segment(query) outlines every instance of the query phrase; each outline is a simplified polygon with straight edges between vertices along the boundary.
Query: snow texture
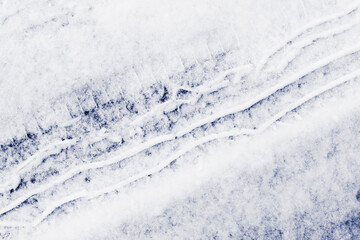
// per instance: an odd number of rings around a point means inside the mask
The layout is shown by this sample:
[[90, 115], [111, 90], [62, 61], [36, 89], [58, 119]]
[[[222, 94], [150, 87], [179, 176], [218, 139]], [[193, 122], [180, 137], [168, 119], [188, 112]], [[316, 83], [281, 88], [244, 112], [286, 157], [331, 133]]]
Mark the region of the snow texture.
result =
[[0, 239], [49, 240], [94, 239], [360, 239], [360, 2], [352, 0], [258, 0], [199, 1], [185, 0], [164, 1], [122, 0], [90, 1], [0, 0]]

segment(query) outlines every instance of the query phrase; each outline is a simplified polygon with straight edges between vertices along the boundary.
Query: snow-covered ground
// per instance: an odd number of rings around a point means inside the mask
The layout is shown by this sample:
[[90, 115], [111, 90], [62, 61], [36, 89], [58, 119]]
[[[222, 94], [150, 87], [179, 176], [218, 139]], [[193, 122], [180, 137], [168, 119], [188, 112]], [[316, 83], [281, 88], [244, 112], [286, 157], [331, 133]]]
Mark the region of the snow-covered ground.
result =
[[360, 237], [360, 2], [333, 0], [287, 0], [171, 1], [117, 1], [113, 0], [91, 1], [0, 0], [0, 238], [6, 239], [355, 239]]

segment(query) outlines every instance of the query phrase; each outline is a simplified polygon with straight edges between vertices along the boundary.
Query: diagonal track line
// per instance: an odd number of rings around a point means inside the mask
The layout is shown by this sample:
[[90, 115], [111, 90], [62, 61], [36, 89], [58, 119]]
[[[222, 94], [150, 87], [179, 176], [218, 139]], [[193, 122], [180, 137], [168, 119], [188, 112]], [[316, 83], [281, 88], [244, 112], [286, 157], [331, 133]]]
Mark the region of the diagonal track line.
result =
[[139, 146], [117, 156], [104, 161], [96, 162], [76, 167], [55, 180], [36, 189], [15, 200], [10, 204], [0, 209], [0, 216], [13, 209], [25, 201], [32, 196], [40, 193], [50, 188], [66, 181], [77, 175], [79, 173], [87, 170], [101, 168], [116, 163], [133, 156], [147, 149], [162, 143], [180, 138], [181, 137], [201, 126], [216, 121], [216, 120], [225, 116], [246, 110], [280, 90], [312, 72], [340, 58], [354, 53], [360, 51], [360, 45], [347, 49], [339, 53], [323, 59], [290, 78], [286, 81], [280, 83], [263, 92], [261, 94], [245, 103], [212, 115], [189, 126], [176, 134], [169, 134], [160, 136], [146, 142]]
[[278, 45], [271, 50], [270, 51], [259, 63], [256, 67], [254, 71], [254, 79], [256, 80], [258, 76], [258, 75], [263, 68], [271, 57], [273, 56], [283, 48], [290, 43], [301, 36], [308, 31], [312, 29], [317, 26], [319, 26], [337, 19], [346, 16], [359, 9], [360, 3], [360, 2], [358, 2], [352, 6], [344, 11], [312, 22], [301, 28], [287, 38]]
[[[287, 107], [268, 120], [256, 129], [236, 129], [216, 134], [212, 134], [199, 139], [180, 150], [167, 159], [162, 163], [150, 169], [141, 172], [133, 176], [114, 185], [96, 191], [90, 192], [82, 191], [66, 197], [58, 201], [46, 208], [40, 216], [31, 224], [22, 225], [20, 224], [15, 226], [22, 227], [35, 226], [42, 222], [49, 215], [56, 209], [69, 202], [83, 198], [87, 199], [91, 199], [104, 194], [112, 192], [131, 183], [135, 182], [143, 178], [161, 171], [173, 163], [174, 161], [188, 152], [199, 146], [218, 139], [243, 135], [251, 136], [260, 134], [270, 127], [270, 126], [283, 117], [288, 113], [301, 106], [313, 98], [317, 97], [325, 92], [335, 88], [360, 76], [360, 70], [358, 70], [321, 87], [300, 99]], [[4, 226], [4, 223], [0, 222], [0, 226]], [[14, 227], [13, 223], [12, 225], [7, 227]]]

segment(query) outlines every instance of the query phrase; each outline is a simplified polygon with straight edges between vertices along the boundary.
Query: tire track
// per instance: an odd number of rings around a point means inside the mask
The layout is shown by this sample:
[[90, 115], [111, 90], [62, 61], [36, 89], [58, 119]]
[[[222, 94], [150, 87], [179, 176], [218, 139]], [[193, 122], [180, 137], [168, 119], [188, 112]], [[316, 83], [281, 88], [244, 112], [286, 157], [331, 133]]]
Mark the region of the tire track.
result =
[[[175, 140], [206, 124], [213, 122], [222, 117], [242, 111], [247, 110], [259, 102], [306, 75], [323, 66], [339, 58], [355, 52], [356, 51], [360, 51], [360, 46], [356, 46], [356, 47], [348, 49], [332, 56], [326, 58], [307, 68], [303, 72], [294, 75], [294, 77], [284, 82], [278, 84], [271, 88], [244, 104], [231, 108], [200, 121], [181, 131], [176, 134], [171, 134], [160, 136], [142, 144], [142, 146], [134, 148], [119, 156], [102, 162], [97, 162], [77, 167], [71, 170], [58, 179], [27, 194], [26, 195], [15, 200], [9, 205], [1, 209], [0, 210], [0, 215], [2, 215], [13, 209], [31, 197], [44, 191], [58, 184], [62, 183], [78, 174], [79, 172], [83, 172], [87, 170], [101, 168], [118, 162], [135, 155], [145, 150], [157, 145], [168, 141]], [[266, 124], [271, 125], [274, 120], [273, 119]], [[267, 129], [263, 126], [257, 131], [264, 131], [261, 129]], [[302, 98], [300, 102], [304, 99]]]
[[144, 124], [145, 120], [152, 117], [160, 114], [165, 111], [170, 104], [170, 109], [175, 109], [182, 104], [192, 104], [196, 102], [203, 96], [212, 92], [217, 91], [222, 88], [227, 87], [229, 83], [221, 81], [229, 74], [239, 74], [244, 75], [250, 72], [253, 66], [249, 65], [239, 67], [230, 69], [225, 71], [220, 74], [213, 80], [208, 84], [188, 89], [183, 87], [179, 87], [178, 89], [175, 89], [174, 93], [179, 93], [179, 91], [184, 90], [190, 92], [194, 92], [195, 96], [189, 100], [176, 100], [176, 96], [172, 96], [171, 100], [161, 104], [143, 115], [137, 118], [132, 121], [131, 126], [139, 125]]
[[[17, 180], [7, 182], [3, 184], [3, 192], [15, 187], [19, 184], [20, 180], [20, 176], [19, 174], [26, 170], [22, 169], [32, 161], [32, 165], [40, 164], [43, 157], [43, 153], [48, 151], [50, 147], [57, 149], [57, 145], [71, 146], [79, 140], [73, 139], [68, 140], [64, 140], [57, 143], [52, 144], [36, 153], [28, 159], [21, 163], [14, 173], [17, 175], [13, 177]], [[194, 103], [202, 96], [209, 93], [209, 92], [218, 90], [218, 86], [213, 87], [214, 83], [218, 82], [227, 75], [234, 72], [240, 72], [238, 71], [249, 69], [249, 66], [239, 67], [241, 68], [230, 69], [219, 75], [216, 79], [206, 86], [201, 86], [197, 87], [192, 91], [196, 92], [196, 96], [189, 100], [175, 100], [175, 103], [179, 104], [188, 103], [186, 104]], [[162, 113], [166, 107], [175, 108], [179, 105], [171, 106], [172, 101], [168, 101], [162, 104], [161, 104], [159, 108], [156, 107], [149, 112], [141, 116], [133, 121], [136, 123], [143, 122], [144, 118], [151, 117], [158, 114]], [[98, 136], [89, 136], [91, 141], [95, 142], [105, 138], [111, 138], [111, 140], [117, 142], [121, 142], [123, 138], [118, 139], [114, 139], [110, 134], [105, 134], [104, 131]], [[76, 117], [75, 120], [79, 120], [79, 117]], [[222, 84], [220, 87], [224, 87]], [[47, 155], [54, 153], [52, 152]], [[66, 144], [69, 142], [70, 144]]]
[[48, 154], [46, 156], [48, 156], [52, 154], [59, 152], [58, 151], [73, 145], [77, 142], [77, 139], [70, 139], [72, 140], [67, 140], [56, 142], [44, 147], [24, 161], [17, 166], [15, 170], [13, 170], [10, 174], [12, 179], [0, 185], [0, 193], [2, 193], [16, 187], [20, 182], [21, 176], [27, 169], [35, 167], [40, 164], [41, 164], [42, 159], [45, 155], [44, 154], [44, 153]]
[[358, 1], [357, 3], [352, 6], [344, 11], [330, 16], [328, 16], [310, 23], [303, 27], [298, 30], [283, 41], [278, 45], [271, 50], [270, 49], [269, 53], [260, 60], [254, 71], [254, 79], [257, 79], [259, 73], [263, 68], [266, 64], [270, 58], [283, 49], [285, 46], [290, 45], [294, 42], [293, 41], [300, 37], [307, 32], [312, 29], [316, 27], [344, 17], [356, 11], [358, 11], [360, 4]]
[[[281, 111], [261, 125], [259, 128], [253, 129], [235, 129], [227, 132], [223, 132], [206, 136], [190, 144], [168, 158], [161, 164], [153, 168], [144, 171], [114, 185], [103, 189], [92, 192], [86, 192], [85, 190], [69, 196], [58, 201], [47, 208], [43, 212], [33, 223], [24, 225], [20, 224], [16, 225], [16, 227], [25, 227], [30, 226], [34, 227], [40, 223], [52, 213], [56, 209], [67, 203], [83, 198], [88, 199], [88, 200], [114, 191], [136, 181], [162, 171], [162, 170], [171, 165], [179, 158], [197, 147], [215, 140], [223, 138], [234, 137], [242, 135], [250, 136], [260, 134], [270, 127], [270, 126], [290, 112], [294, 110], [312, 99], [319, 96], [325, 92], [337, 87], [360, 76], [360, 70], [359, 70], [334, 81], [317, 89]], [[15, 225], [13, 224], [6, 227], [12, 227]], [[5, 225], [0, 223], [0, 227]]]
[[356, 26], [360, 24], [360, 18], [357, 18], [355, 21], [349, 24], [342, 26], [320, 33], [314, 35], [304, 39], [297, 43], [294, 43], [294, 46], [295, 50], [292, 50], [290, 56], [286, 56], [284, 60], [279, 60], [281, 61], [276, 68], [279, 71], [284, 72], [291, 63], [300, 56], [302, 50], [317, 43], [320, 40], [325, 40], [330, 37], [338, 35], [346, 32], [350, 30]]

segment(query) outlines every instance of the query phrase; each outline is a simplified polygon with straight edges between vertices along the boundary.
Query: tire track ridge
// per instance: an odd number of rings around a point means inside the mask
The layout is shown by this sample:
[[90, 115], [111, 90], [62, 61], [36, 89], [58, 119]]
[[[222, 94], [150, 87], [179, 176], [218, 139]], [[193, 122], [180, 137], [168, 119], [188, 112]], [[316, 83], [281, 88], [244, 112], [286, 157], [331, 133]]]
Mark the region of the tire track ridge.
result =
[[[90, 193], [85, 190], [66, 197], [61, 200], [57, 201], [63, 203], [60, 205], [82, 198], [91, 199], [110, 192], [136, 181], [160, 171], [169, 165], [178, 158], [182, 156], [191, 150], [199, 146], [214, 140], [222, 138], [244, 135], [250, 136], [260, 134], [270, 127], [270, 126], [283, 117], [289, 112], [299, 107], [314, 98], [318, 96], [359, 76], [360, 76], [360, 70], [358, 70], [349, 74], [321, 87], [300, 99], [281, 111], [261, 125], [259, 128], [253, 129], [236, 129], [224, 132], [209, 135], [201, 138], [190, 144], [176, 153], [174, 154], [162, 163], [148, 170], [143, 171], [115, 185]], [[48, 208], [41, 214], [41, 218], [34, 221], [33, 227], [43, 221], [45, 213], [46, 217], [59, 207], [58, 204], [55, 208], [51, 206], [52, 210]], [[2, 226], [1, 221], [0, 226]]]
[[347, 49], [339, 53], [323, 59], [312, 65], [288, 80], [280, 83], [274, 86], [252, 99], [243, 104], [228, 109], [204, 119], [179, 132], [176, 134], [169, 134], [157, 137], [144, 143], [139, 147], [131, 149], [124, 154], [121, 154], [108, 160], [92, 163], [77, 167], [69, 171], [53, 182], [38, 188], [40, 190], [34, 190], [26, 195], [26, 199], [21, 198], [6, 207], [0, 209], [0, 216], [4, 214], [12, 209], [20, 204], [30, 197], [43, 191], [48, 189], [73, 177], [79, 173], [87, 170], [101, 168], [118, 162], [135, 155], [149, 148], [168, 141], [177, 139], [183, 136], [197, 128], [209, 123], [213, 122], [222, 117], [249, 109], [260, 101], [270, 96], [285, 87], [310, 73], [319, 68], [324, 66], [337, 59], [355, 52], [360, 51], [360, 45]]
[[256, 80], [260, 71], [262, 70], [265, 65], [272, 56], [278, 52], [287, 45], [293, 41], [297, 38], [301, 36], [306, 32], [317, 26], [319, 26], [328, 22], [330, 22], [339, 18], [345, 17], [353, 12], [358, 10], [360, 6], [360, 2], [358, 2], [353, 5], [344, 11], [339, 13], [334, 14], [312, 22], [308, 24], [296, 31], [271, 50], [270, 50], [268, 54], [260, 60], [259, 64], [255, 67], [254, 74], [254, 79]]

